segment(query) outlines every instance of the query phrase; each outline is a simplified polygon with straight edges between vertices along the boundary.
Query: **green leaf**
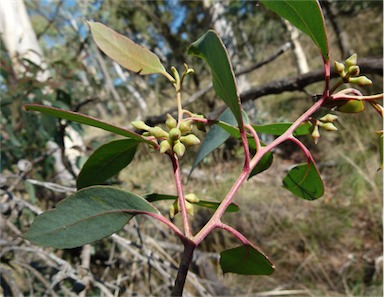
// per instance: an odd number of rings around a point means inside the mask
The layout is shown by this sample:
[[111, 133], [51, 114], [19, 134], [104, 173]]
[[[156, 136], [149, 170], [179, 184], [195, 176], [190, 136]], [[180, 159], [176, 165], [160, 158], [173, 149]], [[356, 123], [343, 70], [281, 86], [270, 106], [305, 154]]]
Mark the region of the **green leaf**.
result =
[[294, 167], [289, 171], [287, 175], [283, 180], [283, 187], [290, 191], [295, 195], [301, 198], [308, 200], [314, 200], [320, 198], [324, 192], [323, 183], [317, 168], [313, 162], [309, 161], [309, 163], [300, 164]]
[[269, 275], [273, 273], [276, 267], [271, 263], [266, 255], [255, 247], [245, 244], [234, 248], [226, 250], [220, 253], [220, 265], [224, 273], [230, 272], [238, 274], [247, 275]]
[[[143, 196], [147, 201], [152, 202], [160, 201], [165, 200], [171, 200], [173, 201], [177, 199], [177, 196], [172, 195], [160, 194], [156, 193], [153, 193], [144, 195]], [[201, 200], [198, 202], [192, 202], [192, 204], [202, 207], [208, 208], [211, 209], [217, 209], [220, 204], [219, 202], [216, 202]], [[226, 212], [237, 212], [239, 211], [239, 207], [236, 203], [232, 203], [227, 207]]]
[[133, 132], [120, 127], [118, 127], [108, 123], [86, 115], [79, 113], [41, 105], [37, 104], [26, 104], [24, 106], [26, 110], [31, 110], [40, 112], [44, 114], [67, 120], [99, 128], [112, 133], [130, 138], [140, 142], [152, 143], [140, 135]]
[[158, 73], [163, 74], [167, 72], [157, 56], [149, 50], [135, 43], [129, 38], [114, 31], [101, 23], [87, 21], [90, 27], [92, 35], [98, 47], [109, 57], [114, 60], [122, 66], [127, 69], [142, 75]]
[[[288, 130], [292, 123], [275, 123], [277, 124], [272, 124], [264, 125], [260, 126], [252, 125], [256, 132], [278, 136], [282, 135], [286, 130]], [[301, 123], [295, 130], [293, 134], [295, 136], [300, 136], [304, 135], [311, 134], [312, 123]]]
[[254, 176], [268, 169], [272, 164], [273, 160], [273, 155], [270, 151], [265, 154], [264, 155], [253, 169], [250, 174], [248, 178], [249, 179]]
[[329, 54], [328, 43], [324, 19], [320, 5], [318, 1], [314, 0], [299, 1], [295, 0], [261, 0], [262, 3], [268, 8], [287, 20], [292, 24], [309, 36], [320, 50], [322, 54], [324, 61], [329, 61]]
[[361, 100], [346, 100], [345, 102], [343, 101], [338, 101], [336, 110], [343, 113], [358, 113], [364, 111], [366, 107], [365, 106], [365, 102]]
[[132, 193], [111, 187], [99, 186], [93, 186], [81, 190], [59, 202], [54, 210], [47, 211], [37, 217], [28, 231], [24, 234], [24, 238], [37, 245], [48, 246], [61, 249], [78, 247], [106, 237], [120, 230], [138, 211], [154, 213], [158, 214], [159, 212], [143, 198]]
[[[196, 155], [191, 169], [191, 173], [204, 158], [216, 149], [227, 140], [231, 135], [218, 126], [215, 125], [211, 128], [202, 142]], [[218, 119], [220, 121], [225, 122], [231, 125], [236, 125], [236, 119], [230, 109], [226, 109], [220, 116]]]
[[209, 30], [201, 37], [191, 45], [188, 51], [188, 54], [196, 56], [206, 61], [210, 67], [212, 75], [213, 86], [217, 95], [221, 98], [230, 109], [235, 117], [241, 130], [243, 130], [243, 123], [240, 99], [237, 90], [235, 78], [225, 47], [217, 33], [212, 30]]
[[91, 155], [82, 168], [77, 179], [77, 188], [79, 189], [90, 186], [101, 184], [111, 177], [115, 175], [128, 165], [132, 160], [135, 154], [138, 144], [137, 140], [127, 139], [120, 139], [108, 143], [101, 146]]

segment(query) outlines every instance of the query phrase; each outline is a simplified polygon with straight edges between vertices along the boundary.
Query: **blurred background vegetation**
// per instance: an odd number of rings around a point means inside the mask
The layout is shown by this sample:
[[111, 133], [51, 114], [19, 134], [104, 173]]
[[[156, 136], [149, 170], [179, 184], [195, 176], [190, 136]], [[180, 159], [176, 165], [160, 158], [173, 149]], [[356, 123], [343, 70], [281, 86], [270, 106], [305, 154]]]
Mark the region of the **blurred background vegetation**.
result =
[[[191, 111], [212, 115], [222, 106], [209, 86], [211, 79], [208, 67], [201, 62], [186, 55], [189, 44], [211, 28], [217, 30], [228, 48], [235, 71], [243, 74], [238, 77], [242, 95], [262, 87], [266, 84], [311, 73], [323, 67], [320, 54], [308, 38], [301, 33], [295, 41], [288, 25], [256, 1], [120, 1], [114, 0], [76, 1], [20, 0], [25, 6], [40, 48], [41, 64], [30, 59], [22, 52], [12, 54], [5, 41], [1, 43], [0, 95], [1, 99], [1, 173], [0, 270], [2, 295], [59, 296], [97, 296], [168, 295], [175, 275], [181, 244], [168, 230], [145, 218], [139, 217], [117, 235], [79, 249], [57, 250], [34, 247], [20, 238], [40, 211], [52, 208], [72, 191], [78, 170], [95, 148], [112, 137], [93, 128], [86, 128], [35, 113], [25, 112], [22, 105], [26, 103], [41, 103], [85, 113], [128, 128], [131, 121], [139, 119], [158, 124], [175, 106], [172, 88], [166, 80], [155, 75], [140, 76], [127, 72], [98, 50], [89, 34], [85, 19], [101, 22], [157, 53], [168, 70], [172, 65], [182, 70], [184, 61], [197, 73], [186, 82], [183, 100]], [[277, 267], [274, 275], [258, 277], [222, 275], [218, 263], [219, 251], [237, 244], [232, 238], [217, 230], [204, 241], [197, 254], [186, 287], [186, 296], [210, 295], [274, 296], [382, 296], [382, 171], [379, 171], [378, 137], [375, 131], [381, 129], [382, 121], [372, 109], [359, 114], [338, 114], [337, 131], [324, 133], [316, 146], [309, 137], [303, 140], [314, 154], [326, 186], [325, 197], [313, 202], [299, 200], [281, 188], [281, 179], [289, 168], [304, 158], [295, 146], [283, 145], [276, 150], [273, 167], [247, 182], [235, 198], [241, 213], [225, 215], [225, 220], [244, 234], [266, 252]], [[321, 1], [325, 15], [330, 44], [331, 60], [341, 61], [356, 51], [359, 58], [375, 58], [377, 65], [361, 69], [375, 84], [361, 91], [367, 95], [383, 92], [382, 68], [383, 44], [383, 9], [381, 1]], [[198, 197], [220, 200], [231, 186], [243, 164], [241, 150], [236, 141], [229, 141], [213, 154], [187, 179], [193, 156], [190, 152], [183, 160], [186, 192], [194, 192]], [[321, 81], [290, 92], [248, 96], [245, 107], [254, 123], [261, 124], [294, 120], [313, 103], [312, 95], [323, 91]], [[140, 194], [155, 192], [175, 194], [170, 164], [165, 164], [161, 155], [149, 154], [147, 147], [141, 147], [132, 164], [110, 183]], [[210, 211], [197, 209], [192, 224], [197, 230], [209, 219]], [[304, 71], [297, 67], [296, 45], [302, 48], [308, 69]], [[170, 205], [158, 205], [166, 213]], [[8, 33], [2, 30], [3, 41]]]

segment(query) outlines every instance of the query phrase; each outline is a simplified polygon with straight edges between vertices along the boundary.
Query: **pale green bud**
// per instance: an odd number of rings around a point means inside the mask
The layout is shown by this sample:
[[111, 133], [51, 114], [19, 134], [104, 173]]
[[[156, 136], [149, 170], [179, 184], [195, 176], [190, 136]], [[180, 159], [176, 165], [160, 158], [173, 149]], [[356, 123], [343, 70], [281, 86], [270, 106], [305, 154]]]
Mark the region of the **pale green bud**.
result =
[[185, 199], [190, 202], [192, 203], [196, 203], [199, 202], [199, 198], [193, 193], [191, 193], [186, 195], [185, 194]]
[[329, 123], [320, 123], [319, 126], [320, 126], [324, 129], [328, 131], [336, 131], [338, 130], [336, 126], [332, 123], [328, 122]]
[[349, 83], [351, 83], [356, 84], [361, 87], [366, 86], [370, 86], [372, 85], [372, 81], [365, 76], [361, 76], [357, 77], [353, 77], [349, 79]]
[[360, 73], [360, 67], [356, 65], [357, 66], [353, 66], [349, 67], [348, 72], [351, 77], [355, 77], [359, 75]]
[[188, 120], [186, 121], [182, 121], [180, 124], [179, 128], [182, 133], [187, 133], [191, 131], [192, 129], [192, 121]]
[[345, 60], [345, 65], [348, 72], [350, 70], [348, 69], [352, 66], [356, 66], [357, 64], [357, 55], [355, 52], [354, 54], [349, 57], [349, 58]]
[[191, 146], [200, 144], [200, 140], [193, 134], [190, 134], [186, 136], [182, 136], [180, 139], [181, 142], [188, 146]]
[[345, 72], [345, 68], [344, 64], [340, 63], [336, 61], [334, 63], [335, 71], [342, 77], [344, 77], [346, 73]]
[[161, 128], [157, 126], [156, 127], [150, 128], [149, 131], [150, 134], [157, 138], [168, 138], [169, 136], [169, 134]]
[[180, 83], [180, 76], [177, 70], [173, 65], [171, 68], [171, 70], [174, 76], [176, 83]]
[[185, 149], [185, 146], [179, 141], [181, 140], [177, 140], [174, 145], [173, 148], [174, 153], [180, 158], [181, 157], [184, 155], [186, 147]]
[[131, 123], [134, 128], [138, 130], [143, 130], [147, 131], [152, 128], [151, 127], [147, 125], [142, 121], [132, 121]]
[[160, 153], [165, 153], [170, 150], [171, 150], [171, 146], [168, 140], [163, 140], [160, 144]]
[[181, 135], [181, 133], [180, 129], [176, 128], [172, 128], [169, 132], [169, 137], [172, 141], [176, 141], [176, 140], [180, 139]]
[[167, 118], [165, 122], [165, 123], [169, 129], [175, 128], [177, 124], [177, 123], [176, 119], [172, 116], [173, 115], [167, 114]]
[[194, 208], [192, 204], [187, 201], [185, 201], [186, 206], [186, 210], [188, 214], [194, 216]]
[[335, 121], [335, 119], [336, 121], [338, 117], [336, 115], [330, 114], [328, 114], [319, 119], [322, 122], [327, 123], [327, 122], [331, 123]]
[[319, 126], [315, 125], [312, 133], [312, 137], [315, 144], [317, 144], [320, 138], [320, 134], [318, 128], [318, 127]]
[[171, 219], [175, 217], [174, 216], [178, 213], [178, 202], [176, 199], [175, 201], [170, 207], [169, 214]]

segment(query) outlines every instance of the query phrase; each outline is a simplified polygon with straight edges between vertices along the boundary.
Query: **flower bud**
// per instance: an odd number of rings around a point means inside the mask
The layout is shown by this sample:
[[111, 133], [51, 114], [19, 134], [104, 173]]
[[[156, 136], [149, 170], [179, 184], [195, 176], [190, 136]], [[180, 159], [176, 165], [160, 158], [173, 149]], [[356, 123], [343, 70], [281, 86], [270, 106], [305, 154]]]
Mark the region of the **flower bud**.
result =
[[149, 131], [150, 134], [157, 138], [168, 138], [169, 136], [169, 134], [161, 128], [157, 126], [156, 127], [150, 128]]
[[312, 137], [315, 144], [317, 144], [320, 138], [320, 134], [318, 128], [318, 127], [319, 126], [315, 125], [312, 133]]
[[350, 70], [348, 69], [352, 66], [356, 66], [357, 64], [357, 55], [355, 52], [354, 54], [349, 57], [349, 58], [345, 60], [345, 65], [348, 72]]
[[178, 213], [178, 200], [176, 199], [174, 203], [170, 206], [169, 214], [171, 219], [175, 217], [174, 216]]
[[193, 203], [199, 202], [199, 198], [193, 193], [192, 193], [185, 195], [185, 199], [190, 202]]
[[185, 201], [186, 209], [186, 210], [188, 214], [193, 216], [194, 214], [194, 208], [192, 204], [187, 201]]
[[365, 76], [361, 76], [357, 77], [352, 77], [349, 79], [349, 83], [350, 83], [356, 84], [361, 87], [365, 86], [369, 86], [372, 85], [372, 81]]
[[186, 120], [181, 122], [179, 127], [181, 132], [183, 133], [187, 133], [191, 131], [192, 129], [192, 121], [190, 120]]
[[168, 140], [163, 140], [160, 144], [160, 153], [165, 153], [170, 150], [171, 150], [171, 146]]
[[181, 140], [177, 140], [173, 147], [173, 150], [174, 152], [179, 158], [183, 156], [185, 152], [185, 146], [179, 141]]
[[330, 114], [328, 114], [319, 119], [321, 122], [328, 123], [328, 122], [331, 123], [335, 121], [335, 119], [336, 121], [338, 117], [336, 115]]
[[345, 72], [345, 68], [344, 64], [340, 63], [336, 61], [334, 63], [335, 71], [342, 77], [344, 77], [346, 73]]
[[176, 141], [176, 140], [180, 139], [181, 135], [181, 133], [180, 129], [176, 128], [172, 128], [169, 132], [169, 137], [172, 141]]
[[177, 124], [177, 123], [176, 119], [172, 116], [173, 115], [167, 114], [167, 118], [165, 122], [165, 123], [169, 129], [175, 128]]
[[188, 146], [191, 146], [200, 144], [200, 140], [193, 134], [190, 134], [186, 136], [182, 136], [180, 139], [181, 142]]
[[350, 77], [355, 77], [359, 75], [360, 73], [360, 67], [356, 65], [357, 66], [353, 66], [349, 67], [348, 72], [350, 75]]
[[151, 127], [147, 125], [142, 121], [132, 121], [131, 123], [134, 128], [138, 130], [143, 130], [147, 131], [152, 128]]
[[319, 126], [328, 131], [337, 131], [337, 127], [332, 123], [328, 122], [329, 123], [320, 123]]

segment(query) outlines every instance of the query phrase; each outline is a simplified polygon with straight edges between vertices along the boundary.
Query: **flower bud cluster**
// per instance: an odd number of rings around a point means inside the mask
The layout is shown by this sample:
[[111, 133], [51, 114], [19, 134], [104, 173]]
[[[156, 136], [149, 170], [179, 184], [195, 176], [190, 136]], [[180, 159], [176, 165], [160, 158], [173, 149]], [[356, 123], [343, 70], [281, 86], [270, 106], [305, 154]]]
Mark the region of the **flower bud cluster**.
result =
[[341, 77], [343, 79], [344, 83], [348, 83], [355, 84], [361, 87], [366, 86], [370, 86], [373, 82], [365, 76], [359, 76], [360, 72], [360, 68], [357, 64], [357, 54], [355, 53], [347, 59], [345, 61], [345, 65], [341, 63], [336, 61], [334, 62], [334, 66], [336, 71]]
[[319, 126], [327, 131], [338, 131], [337, 127], [332, 123], [337, 120], [338, 116], [331, 114], [327, 114], [319, 119], [314, 121], [312, 136], [314, 143], [317, 144], [320, 138]]
[[[199, 202], [199, 199], [195, 194], [191, 193], [186, 195], [185, 196], [185, 200], [186, 210], [188, 214], [193, 216], [194, 214], [194, 210], [193, 203], [195, 203]], [[172, 205], [170, 207], [169, 213], [171, 220], [179, 211], [179, 206], [178, 199], [176, 199]]]
[[175, 153], [179, 158], [183, 156], [185, 152], [187, 146], [191, 146], [200, 144], [200, 140], [193, 134], [190, 133], [193, 127], [193, 122], [190, 120], [182, 120], [178, 126], [176, 119], [171, 116], [173, 115], [167, 114], [167, 118], [165, 122], [166, 125], [169, 130], [168, 132], [158, 126], [154, 127], [147, 126], [143, 121], [134, 121], [131, 123], [135, 129], [147, 131], [142, 134], [145, 136], [151, 136], [160, 142], [160, 153]]

